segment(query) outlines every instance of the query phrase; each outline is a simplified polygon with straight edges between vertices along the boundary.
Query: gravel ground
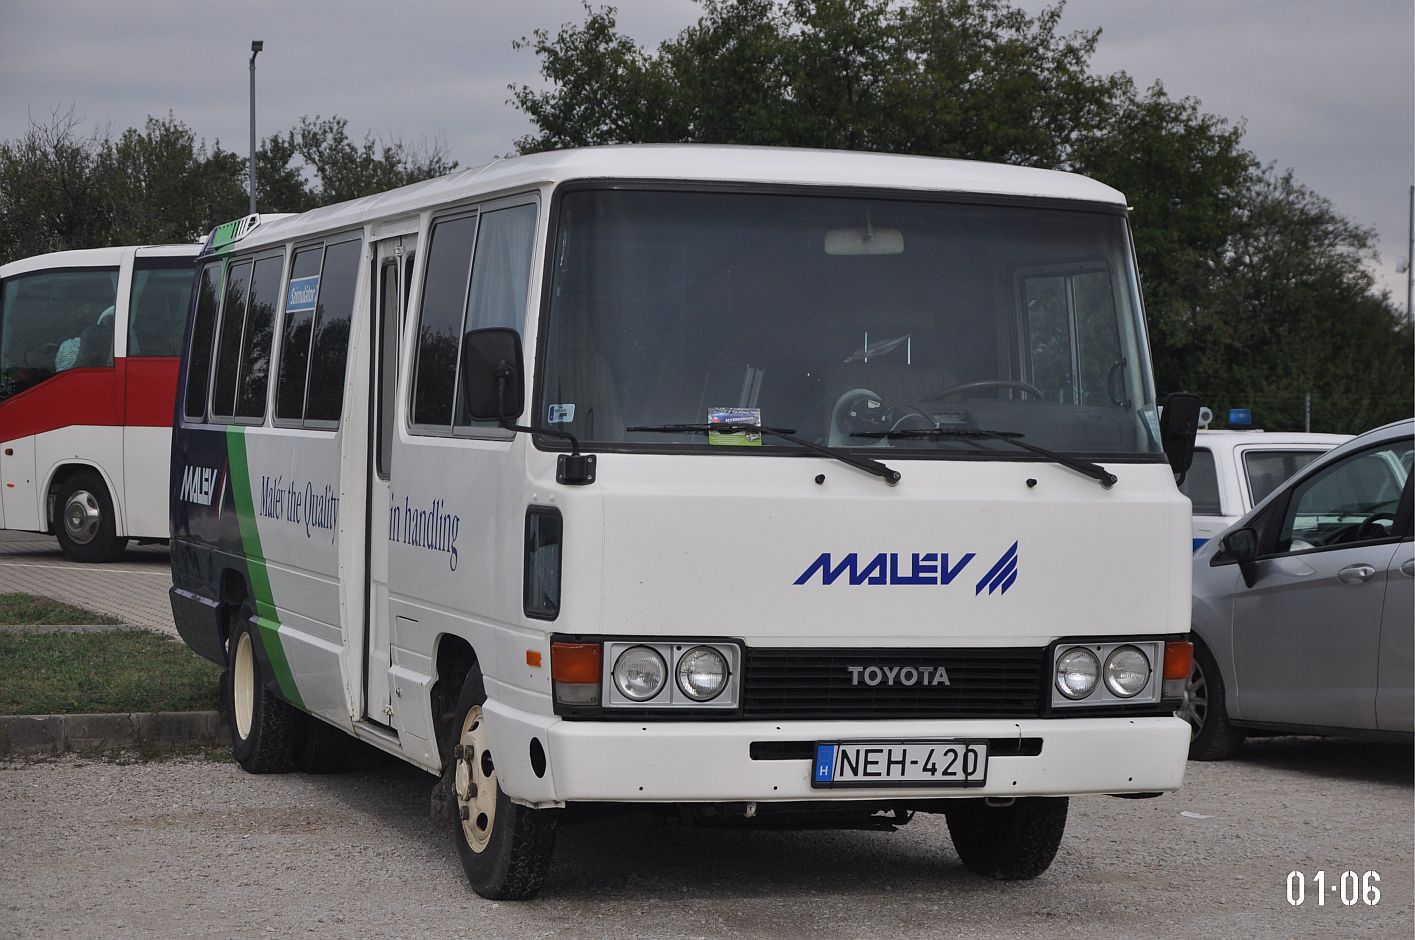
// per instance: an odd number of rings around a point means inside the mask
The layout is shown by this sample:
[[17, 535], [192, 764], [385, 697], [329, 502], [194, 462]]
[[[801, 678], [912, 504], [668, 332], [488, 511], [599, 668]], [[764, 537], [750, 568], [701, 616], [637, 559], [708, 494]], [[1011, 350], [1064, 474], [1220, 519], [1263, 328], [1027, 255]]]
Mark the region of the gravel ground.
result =
[[[1033, 883], [999, 884], [973, 877], [958, 864], [942, 817], [920, 816], [898, 833], [695, 830], [643, 815], [562, 828], [549, 882], [539, 900], [522, 904], [484, 902], [466, 887], [444, 822], [427, 814], [431, 776], [381, 758], [360, 772], [333, 776], [252, 777], [218, 757], [143, 764], [69, 759], [0, 765], [0, 937], [215, 936], [725, 936], [1238, 937], [1371, 936], [1410, 938], [1415, 907], [1415, 816], [1411, 748], [1290, 738], [1252, 742], [1242, 761], [1190, 765], [1187, 785], [1177, 794], [1144, 802], [1095, 797], [1073, 799], [1067, 836], [1052, 870]], [[1347, 869], [1379, 872], [1381, 897], [1376, 906], [1315, 903], [1312, 875], [1324, 869], [1331, 884]], [[1308, 898], [1300, 908], [1286, 901], [1286, 878], [1293, 869], [1307, 873]]]

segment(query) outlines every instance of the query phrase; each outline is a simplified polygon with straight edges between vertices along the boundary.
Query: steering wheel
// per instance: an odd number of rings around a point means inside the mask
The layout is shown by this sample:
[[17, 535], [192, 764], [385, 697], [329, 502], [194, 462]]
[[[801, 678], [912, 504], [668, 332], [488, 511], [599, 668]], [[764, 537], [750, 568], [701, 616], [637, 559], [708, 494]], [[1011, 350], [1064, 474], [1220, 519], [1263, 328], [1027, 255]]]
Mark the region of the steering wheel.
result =
[[1389, 531], [1381, 522], [1386, 521], [1393, 523], [1395, 519], [1394, 513], [1381, 511], [1370, 514], [1360, 522], [1355, 531], [1354, 540], [1364, 540], [1385, 537]]
[[999, 379], [989, 379], [964, 383], [950, 387], [926, 397], [922, 401], [938, 401], [950, 396], [976, 390], [1004, 388], [1013, 388], [1027, 393], [1035, 402], [1045, 399], [1045, 393], [1034, 385], [1021, 380]]

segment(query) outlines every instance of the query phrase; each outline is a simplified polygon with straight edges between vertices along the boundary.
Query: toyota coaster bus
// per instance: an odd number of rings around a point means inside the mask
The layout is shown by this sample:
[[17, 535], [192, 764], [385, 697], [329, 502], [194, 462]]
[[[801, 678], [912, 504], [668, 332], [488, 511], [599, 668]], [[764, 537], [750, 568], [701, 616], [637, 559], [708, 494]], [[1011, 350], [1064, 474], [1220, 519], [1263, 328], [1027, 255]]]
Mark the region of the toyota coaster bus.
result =
[[1057, 172], [916, 157], [736, 147], [621, 146], [523, 156], [273, 222], [254, 215], [216, 229], [203, 251], [187, 333], [171, 463], [172, 606], [179, 632], [194, 650], [220, 665], [236, 760], [253, 773], [329, 767], [343, 732], [439, 776], [452, 838], [471, 885], [486, 898], [528, 898], [544, 880], [557, 826], [585, 804], [633, 804], [710, 820], [893, 829], [920, 812], [944, 814], [958, 855], [969, 869], [1003, 880], [1037, 877], [1055, 857], [1072, 794], [1160, 795], [1181, 786], [1190, 728], [1174, 715], [1189, 668], [1189, 504], [1175, 488], [1197, 425], [1197, 400], [1174, 395], [1159, 418], [1123, 195], [1094, 181]]
[[0, 481], [0, 528], [54, 533], [64, 554], [79, 561], [106, 561], [118, 556], [129, 539], [166, 540], [168, 533], [167, 471], [183, 324], [190, 304], [197, 244], [61, 251], [16, 261], [0, 267]]

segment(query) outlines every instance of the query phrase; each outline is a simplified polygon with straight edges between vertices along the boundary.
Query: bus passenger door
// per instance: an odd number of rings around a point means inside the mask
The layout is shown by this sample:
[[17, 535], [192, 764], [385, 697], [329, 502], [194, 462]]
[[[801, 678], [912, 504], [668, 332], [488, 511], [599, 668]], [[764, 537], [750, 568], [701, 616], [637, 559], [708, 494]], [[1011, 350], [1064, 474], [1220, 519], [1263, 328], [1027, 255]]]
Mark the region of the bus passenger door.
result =
[[390, 622], [388, 582], [390, 509], [393, 503], [392, 472], [395, 398], [402, 328], [416, 239], [412, 234], [376, 242], [373, 328], [374, 336], [370, 402], [372, 411], [369, 555], [368, 632], [365, 652], [366, 718], [395, 728], [399, 726], [396, 704], [391, 701], [390, 684], [392, 626]]

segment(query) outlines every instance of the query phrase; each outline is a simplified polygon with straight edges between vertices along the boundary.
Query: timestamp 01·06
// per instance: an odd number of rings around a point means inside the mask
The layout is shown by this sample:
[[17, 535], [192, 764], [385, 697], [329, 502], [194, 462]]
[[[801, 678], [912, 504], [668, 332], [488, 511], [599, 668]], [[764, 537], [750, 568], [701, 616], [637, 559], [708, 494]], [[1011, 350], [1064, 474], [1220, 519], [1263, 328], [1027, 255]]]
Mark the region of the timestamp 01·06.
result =
[[[1312, 899], [1319, 906], [1325, 906], [1328, 892], [1346, 906], [1354, 906], [1360, 903], [1370, 906], [1378, 905], [1380, 898], [1379, 884], [1381, 875], [1374, 871], [1366, 871], [1362, 874], [1349, 870], [1328, 877], [1325, 871], [1319, 870], [1310, 876], [1312, 884]], [[1302, 906], [1307, 899], [1307, 875], [1300, 871], [1291, 871], [1287, 877], [1287, 901], [1294, 906]]]

